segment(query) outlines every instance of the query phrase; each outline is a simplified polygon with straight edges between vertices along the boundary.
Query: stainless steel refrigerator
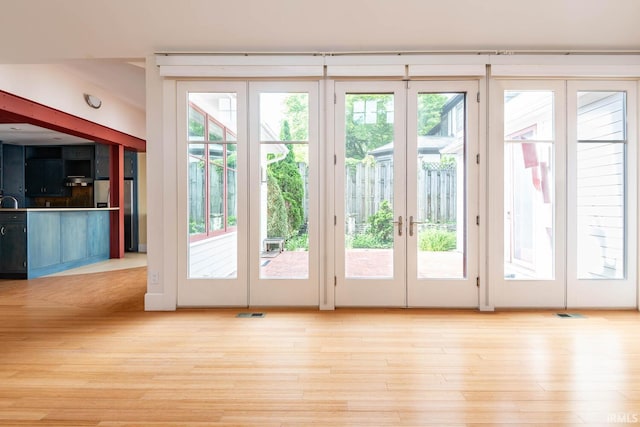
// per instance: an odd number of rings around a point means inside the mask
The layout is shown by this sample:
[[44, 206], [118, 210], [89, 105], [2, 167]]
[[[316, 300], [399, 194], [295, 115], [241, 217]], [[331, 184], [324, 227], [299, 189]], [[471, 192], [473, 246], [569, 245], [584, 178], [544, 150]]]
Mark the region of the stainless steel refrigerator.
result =
[[[132, 252], [138, 252], [137, 216], [137, 209], [135, 185], [135, 181], [130, 179], [124, 179], [124, 205], [125, 251]], [[94, 180], [94, 207], [110, 207], [109, 201], [110, 195], [110, 191], [109, 180]]]

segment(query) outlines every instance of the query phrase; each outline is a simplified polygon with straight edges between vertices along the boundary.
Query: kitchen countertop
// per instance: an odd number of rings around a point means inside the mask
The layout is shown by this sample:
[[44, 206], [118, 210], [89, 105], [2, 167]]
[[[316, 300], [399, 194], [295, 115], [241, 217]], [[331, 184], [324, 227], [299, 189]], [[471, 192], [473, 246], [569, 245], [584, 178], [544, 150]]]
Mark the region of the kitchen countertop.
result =
[[52, 207], [47, 208], [20, 208], [16, 209], [8, 208], [0, 208], [0, 212], [49, 212], [72, 211], [112, 211], [119, 210], [119, 207], [97, 208], [74, 208]]

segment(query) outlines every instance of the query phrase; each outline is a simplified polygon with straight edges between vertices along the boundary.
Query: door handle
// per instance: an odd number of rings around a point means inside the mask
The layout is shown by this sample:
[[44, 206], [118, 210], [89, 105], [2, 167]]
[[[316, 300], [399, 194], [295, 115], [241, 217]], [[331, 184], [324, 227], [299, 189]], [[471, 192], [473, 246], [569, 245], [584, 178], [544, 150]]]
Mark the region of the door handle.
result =
[[399, 216], [398, 219], [398, 221], [393, 221], [394, 224], [398, 224], [398, 236], [402, 236], [403, 219], [402, 216]]
[[419, 221], [415, 221], [413, 220], [413, 216], [410, 216], [409, 233], [410, 236], [414, 236], [413, 229], [414, 224], [422, 224], [425, 222]]
[[2, 226], [0, 229], [0, 235], [5, 236], [6, 234], [6, 230], [5, 226]]

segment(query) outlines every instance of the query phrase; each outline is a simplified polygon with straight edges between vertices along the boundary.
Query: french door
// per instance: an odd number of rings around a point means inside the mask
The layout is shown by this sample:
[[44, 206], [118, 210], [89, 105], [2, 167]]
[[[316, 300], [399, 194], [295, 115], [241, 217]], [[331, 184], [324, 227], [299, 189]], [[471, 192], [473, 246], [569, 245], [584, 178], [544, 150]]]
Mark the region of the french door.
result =
[[478, 207], [478, 166], [476, 162], [478, 135], [477, 81], [440, 82], [335, 82], [335, 263], [336, 275], [335, 306], [437, 307], [477, 307], [478, 229], [476, 222]]
[[489, 280], [492, 285], [492, 302], [497, 307], [606, 307], [619, 308], [636, 306], [637, 182], [636, 88], [636, 82], [540, 80], [497, 80], [492, 91], [492, 109], [489, 186], [494, 190], [489, 194], [490, 240]]
[[178, 82], [176, 91], [178, 184], [176, 200], [179, 221], [178, 306], [268, 306], [273, 305], [318, 306], [319, 297], [318, 286], [318, 82], [217, 82], [190, 81]]

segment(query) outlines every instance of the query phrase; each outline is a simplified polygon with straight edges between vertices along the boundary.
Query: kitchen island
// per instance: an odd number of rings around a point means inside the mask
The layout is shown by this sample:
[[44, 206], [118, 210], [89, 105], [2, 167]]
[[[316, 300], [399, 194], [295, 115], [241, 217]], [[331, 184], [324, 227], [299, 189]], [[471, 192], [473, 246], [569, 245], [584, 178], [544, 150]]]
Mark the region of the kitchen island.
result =
[[0, 209], [0, 279], [28, 279], [50, 274], [108, 259], [110, 254], [110, 212], [119, 208], [25, 208], [23, 209]]

